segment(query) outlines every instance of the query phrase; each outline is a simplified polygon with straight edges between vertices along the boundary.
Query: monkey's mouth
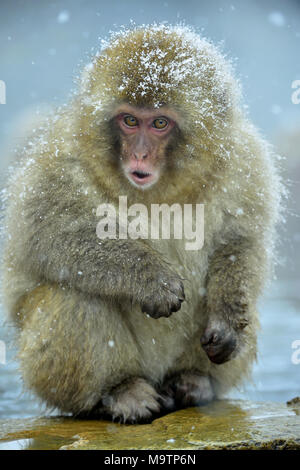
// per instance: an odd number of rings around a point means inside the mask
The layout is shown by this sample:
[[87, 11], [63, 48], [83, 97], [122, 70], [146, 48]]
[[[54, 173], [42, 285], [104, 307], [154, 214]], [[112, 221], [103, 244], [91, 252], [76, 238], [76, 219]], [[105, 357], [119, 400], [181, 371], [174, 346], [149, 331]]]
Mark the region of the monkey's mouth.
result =
[[139, 171], [135, 171], [131, 173], [137, 177], [137, 178], [142, 179], [146, 178], [151, 175], [150, 173]]
[[131, 177], [134, 182], [140, 185], [143, 185], [152, 181], [153, 179], [153, 174], [148, 172], [137, 170], [130, 172]]

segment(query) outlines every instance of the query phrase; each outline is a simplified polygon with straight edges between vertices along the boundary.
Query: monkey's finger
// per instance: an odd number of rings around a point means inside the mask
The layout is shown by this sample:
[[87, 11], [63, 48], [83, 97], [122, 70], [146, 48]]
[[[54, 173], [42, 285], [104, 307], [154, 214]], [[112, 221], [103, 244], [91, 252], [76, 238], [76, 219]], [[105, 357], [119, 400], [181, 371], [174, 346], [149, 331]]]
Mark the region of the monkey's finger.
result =
[[176, 281], [170, 282], [164, 286], [167, 290], [176, 296], [177, 296], [180, 301], [183, 302], [185, 299], [184, 285], [183, 285], [182, 281], [179, 281], [179, 283], [176, 279]]
[[172, 304], [174, 305], [172, 305], [170, 310], [172, 311], [170, 312], [176, 312], [180, 310], [181, 308], [182, 300], [178, 299], [177, 301]]

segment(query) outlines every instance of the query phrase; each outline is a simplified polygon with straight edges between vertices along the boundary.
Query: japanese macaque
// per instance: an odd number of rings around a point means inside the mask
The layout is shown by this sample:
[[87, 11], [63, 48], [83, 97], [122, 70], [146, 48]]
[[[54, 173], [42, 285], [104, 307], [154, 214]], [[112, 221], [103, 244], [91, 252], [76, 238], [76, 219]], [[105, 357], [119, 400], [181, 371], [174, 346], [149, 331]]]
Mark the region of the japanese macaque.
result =
[[[4, 288], [7, 308], [19, 331], [19, 358], [24, 383], [50, 406], [75, 415], [106, 416], [130, 423], [152, 419], [160, 413], [188, 406], [201, 405], [221, 396], [249, 376], [256, 353], [256, 335], [259, 324], [256, 303], [271, 269], [276, 224], [279, 218], [281, 186], [271, 150], [242, 112], [239, 87], [233, 76], [231, 66], [214, 46], [185, 26], [151, 25], [123, 31], [113, 36], [85, 69], [72, 102], [48, 118], [25, 148], [22, 161], [7, 190], [5, 271]], [[185, 238], [99, 237], [96, 232], [98, 204], [111, 204], [118, 211], [119, 196], [127, 196], [128, 205], [139, 204], [150, 210], [152, 204], [204, 205], [204, 246], [197, 250], [186, 250]]]

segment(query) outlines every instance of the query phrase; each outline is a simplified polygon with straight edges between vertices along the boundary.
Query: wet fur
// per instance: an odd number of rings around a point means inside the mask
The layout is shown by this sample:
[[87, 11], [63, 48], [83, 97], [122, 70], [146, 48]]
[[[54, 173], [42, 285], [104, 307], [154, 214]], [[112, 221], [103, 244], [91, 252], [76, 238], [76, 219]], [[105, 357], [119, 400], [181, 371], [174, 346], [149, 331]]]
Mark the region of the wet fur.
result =
[[[224, 109], [215, 108], [215, 119], [207, 118], [205, 131], [196, 125], [196, 110], [187, 102], [181, 102], [175, 92], [170, 93], [170, 103], [183, 118], [174, 142], [168, 153], [168, 163], [159, 182], [150, 191], [138, 192], [121, 174], [117, 157], [118, 140], [109, 123], [116, 103], [129, 99], [130, 86], [120, 96], [118, 83], [113, 83], [114, 102], [96, 113], [84, 98], [93, 98], [107, 77], [117, 78], [110, 67], [100, 55], [83, 89], [70, 105], [49, 121], [42, 133], [43, 137], [25, 150], [22, 162], [10, 184], [6, 221], [9, 237], [6, 244], [4, 291], [8, 311], [19, 329], [19, 359], [25, 384], [49, 405], [75, 415], [104, 413], [123, 421], [134, 422], [149, 418], [160, 410], [200, 404], [221, 396], [249, 376], [256, 353], [256, 335], [259, 324], [256, 303], [267, 277], [274, 244], [274, 227], [277, 220], [281, 187], [273, 161], [272, 151], [242, 114], [235, 100], [238, 88], [233, 78], [210, 99], [224, 102]], [[149, 207], [151, 203], [205, 203], [205, 243], [203, 249], [195, 253], [184, 249], [185, 240], [99, 240], [96, 236], [96, 207], [103, 202], [118, 204], [118, 195], [128, 195], [128, 205], [140, 202]], [[183, 281], [186, 299], [179, 310], [167, 318], [152, 318], [141, 312], [144, 301], [168, 302], [160, 285], [164, 281], [177, 283], [178, 295]], [[119, 44], [110, 46], [110, 57], [116, 55], [118, 71], [128, 69], [128, 52], [122, 52], [122, 38]], [[166, 48], [181, 41], [171, 29], [169, 35], [151, 32], [144, 33]], [[204, 44], [204, 58], [212, 61], [211, 74], [217, 64], [225, 68], [220, 52]], [[127, 33], [131, 50], [139, 52], [143, 40], [143, 30]], [[135, 97], [137, 104], [150, 106], [153, 96]], [[225, 150], [231, 154], [229, 159], [221, 157]]]

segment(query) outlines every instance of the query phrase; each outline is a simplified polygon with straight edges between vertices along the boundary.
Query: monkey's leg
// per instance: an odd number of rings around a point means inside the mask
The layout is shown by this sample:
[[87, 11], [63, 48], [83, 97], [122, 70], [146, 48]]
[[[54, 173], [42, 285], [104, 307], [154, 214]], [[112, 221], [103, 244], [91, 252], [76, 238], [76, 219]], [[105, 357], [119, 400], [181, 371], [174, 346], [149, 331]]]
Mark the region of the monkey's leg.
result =
[[95, 414], [109, 414], [114, 420], [118, 419], [122, 422], [129, 422], [134, 423], [140, 421], [147, 421], [152, 417], [153, 413], [158, 413], [160, 410], [160, 406], [159, 401], [160, 397], [153, 387], [144, 379], [140, 377], [134, 377], [124, 381], [124, 382], [111, 390], [102, 397], [101, 404], [98, 409], [95, 409]]
[[[19, 310], [22, 329], [20, 337], [20, 362], [25, 384], [49, 405], [74, 414], [91, 411], [105, 397], [106, 411], [115, 417], [131, 420], [149, 417], [152, 411], [157, 411], [159, 406], [156, 400], [157, 394], [150, 384], [139, 377], [141, 369], [138, 360], [139, 355], [134, 338], [117, 308], [116, 304], [110, 304], [97, 298], [86, 297], [82, 294], [53, 285], [45, 285], [37, 288], [26, 296]], [[127, 379], [126, 384], [118, 388]]]
[[211, 381], [209, 377], [197, 371], [187, 371], [189, 370], [177, 373], [166, 380], [161, 389], [162, 401], [163, 406], [167, 409], [174, 409], [203, 405], [208, 403], [214, 399], [214, 393]]

